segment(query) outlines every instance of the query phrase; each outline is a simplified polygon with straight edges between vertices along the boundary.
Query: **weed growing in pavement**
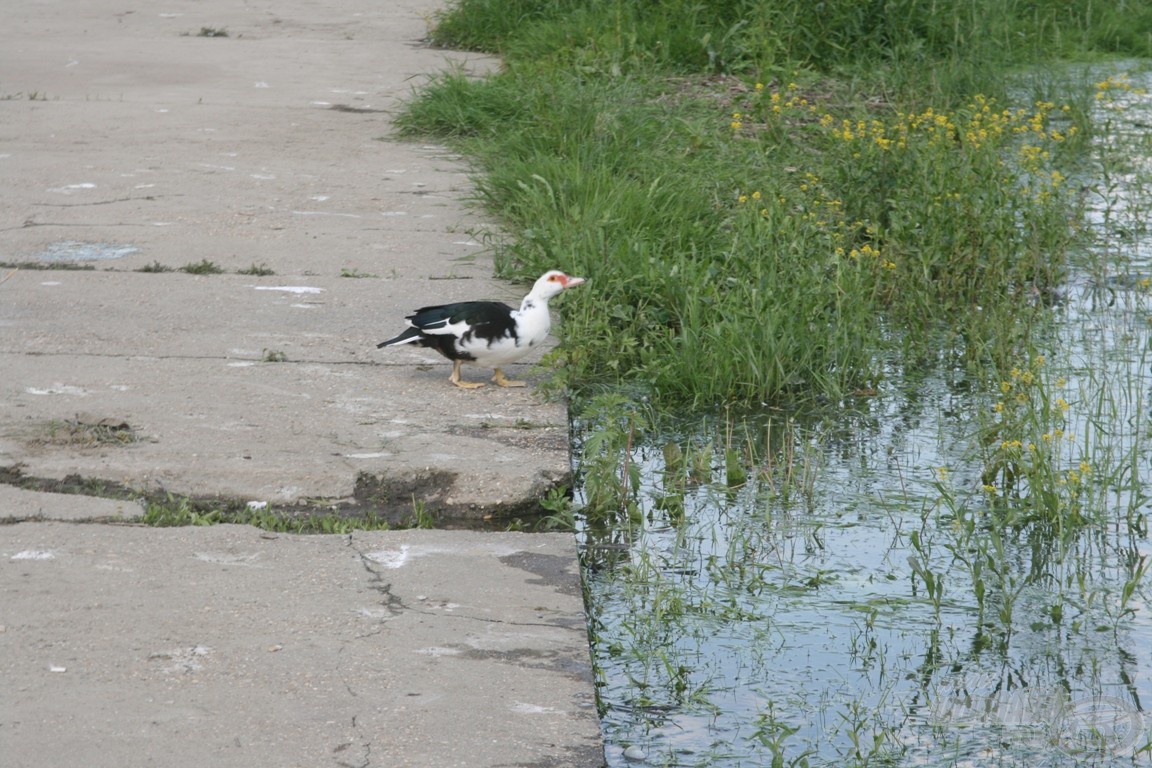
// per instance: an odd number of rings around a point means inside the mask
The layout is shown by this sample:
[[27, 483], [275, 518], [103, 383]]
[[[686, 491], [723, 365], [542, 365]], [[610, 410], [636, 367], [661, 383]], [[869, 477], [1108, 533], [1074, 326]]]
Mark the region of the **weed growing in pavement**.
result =
[[407, 527], [423, 529], [432, 529], [436, 527], [437, 521], [436, 515], [428, 509], [427, 504], [413, 495], [412, 498], [412, 513], [411, 517], [407, 523]]
[[147, 502], [142, 520], [143, 524], [159, 527], [198, 526], [224, 524], [245, 524], [270, 531], [288, 533], [346, 534], [358, 530], [386, 530], [392, 527], [385, 521], [373, 516], [352, 517], [330, 514], [292, 516], [279, 513], [264, 505], [207, 502], [169, 495], [165, 500], [155, 499]]
[[41, 91], [33, 91], [25, 92], [21, 91], [19, 92], [4, 94], [0, 95], [0, 101], [10, 101], [24, 99], [32, 101], [47, 101], [46, 93]]
[[342, 268], [340, 272], [340, 277], [345, 278], [352, 278], [356, 279], [365, 278], [373, 278], [378, 277], [378, 275], [362, 272], [360, 270], [347, 268]]
[[541, 508], [547, 513], [536, 524], [534, 530], [539, 531], [574, 531], [576, 527], [576, 508], [572, 501], [570, 489], [557, 487], [549, 490], [545, 497], [540, 501]]
[[144, 273], [164, 273], [173, 271], [173, 268], [154, 260], [152, 263], [139, 268], [136, 271]]
[[95, 271], [95, 265], [76, 262], [16, 262], [4, 261], [0, 263], [0, 269], [13, 270], [31, 270], [46, 271], [50, 270], [73, 271]]
[[195, 275], [223, 274], [224, 270], [221, 267], [210, 260], [203, 259], [199, 262], [193, 262], [180, 267], [179, 271]]
[[77, 417], [73, 419], [53, 420], [48, 423], [45, 436], [39, 442], [50, 445], [68, 445], [82, 447], [90, 447], [112, 445], [130, 445], [141, 439], [138, 433], [128, 423], [118, 419], [97, 419]]

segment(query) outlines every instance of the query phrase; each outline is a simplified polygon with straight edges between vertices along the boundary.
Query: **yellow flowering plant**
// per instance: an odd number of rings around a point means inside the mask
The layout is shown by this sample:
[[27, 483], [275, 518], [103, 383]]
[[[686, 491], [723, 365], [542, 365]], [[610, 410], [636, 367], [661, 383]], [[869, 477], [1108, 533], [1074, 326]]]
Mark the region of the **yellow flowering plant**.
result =
[[976, 95], [958, 109], [926, 108], [911, 113], [880, 105], [860, 116], [837, 114], [830, 99], [814, 87], [802, 89], [796, 83], [774, 86], [757, 83], [738, 113], [740, 128], [738, 139], [757, 142], [767, 157], [789, 147], [807, 155], [811, 165], [794, 170], [790, 204], [797, 216], [812, 217], [833, 231], [833, 253], [874, 267], [874, 283], [867, 292], [900, 316], [929, 316], [996, 302], [989, 292], [1043, 293], [1063, 277], [1063, 253], [1075, 234], [1068, 213], [1077, 203], [1058, 164], [1063, 146], [1082, 134], [1065, 107], [1041, 99], [1027, 107], [1005, 107], [989, 96]]
[[998, 388], [999, 399], [992, 406], [988, 425], [983, 429], [983, 472], [981, 478], [983, 489], [994, 504], [1009, 505], [1022, 514], [1019, 522], [1046, 521], [1077, 525], [1084, 522], [1085, 513], [1081, 502], [1085, 484], [1092, 475], [1092, 464], [1077, 453], [1076, 437], [1069, 429], [1069, 413], [1072, 407], [1061, 393], [1067, 383], [1063, 377], [1053, 376], [1043, 355], [1036, 355], [1026, 364], [1012, 367]]

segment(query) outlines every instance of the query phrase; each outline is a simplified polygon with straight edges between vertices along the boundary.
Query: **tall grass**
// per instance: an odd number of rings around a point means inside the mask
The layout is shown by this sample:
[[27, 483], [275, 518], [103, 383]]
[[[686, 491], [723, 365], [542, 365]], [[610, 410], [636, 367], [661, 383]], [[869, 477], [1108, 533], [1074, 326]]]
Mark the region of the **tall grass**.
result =
[[1039, 99], [1010, 104], [1004, 68], [1069, 50], [1083, 51], [1121, 3], [1083, 4], [943, 0], [726, 2], [571, 0], [566, 2], [462, 0], [439, 18], [434, 40], [502, 53], [505, 70], [483, 81], [449, 71], [420, 93], [397, 122], [405, 134], [431, 134], [457, 143], [476, 162], [478, 201], [501, 218], [506, 237], [492, 242], [501, 274], [526, 279], [555, 266], [589, 274], [595, 287], [565, 303], [565, 384], [644, 383], [657, 400], [695, 406], [817, 396], [836, 399], [878, 383], [877, 357], [895, 342], [923, 350], [944, 328], [973, 355], [1010, 359], [1031, 318], [1062, 278], [1079, 199], [1065, 182], [1070, 161], [1089, 134], [1083, 109]]
[[804, 0], [664, 0], [654, 3], [637, 0], [459, 0], [437, 18], [431, 39], [439, 45], [482, 50], [504, 55], [511, 66], [575, 66], [592, 75], [653, 70], [701, 73], [753, 71], [789, 73], [797, 69], [852, 76], [882, 70], [885, 83], [905, 85], [921, 95], [926, 89], [964, 95], [985, 89], [1013, 64], [1114, 54], [1137, 57], [1152, 57], [1152, 9], [1145, 4], [1114, 0], [831, 0], [815, 3]]
[[401, 126], [458, 137], [480, 166], [479, 199], [502, 218], [511, 239], [496, 244], [498, 268], [507, 275], [527, 277], [558, 265], [591, 275], [596, 289], [565, 305], [569, 381], [628, 379], [648, 381], [658, 397], [680, 402], [761, 401], [804, 392], [836, 396], [875, 384], [873, 360], [885, 341], [885, 325], [954, 320], [972, 307], [1024, 309], [1021, 296], [1045, 291], [1060, 277], [1071, 201], [1054, 166], [1060, 147], [1078, 128], [1054, 105], [1009, 110], [986, 98], [952, 111], [845, 108], [818, 86], [767, 85], [727, 79], [724, 92], [690, 79], [648, 81], [624, 78], [590, 87], [573, 75], [543, 83], [509, 74], [484, 82], [449, 73], [406, 113]]

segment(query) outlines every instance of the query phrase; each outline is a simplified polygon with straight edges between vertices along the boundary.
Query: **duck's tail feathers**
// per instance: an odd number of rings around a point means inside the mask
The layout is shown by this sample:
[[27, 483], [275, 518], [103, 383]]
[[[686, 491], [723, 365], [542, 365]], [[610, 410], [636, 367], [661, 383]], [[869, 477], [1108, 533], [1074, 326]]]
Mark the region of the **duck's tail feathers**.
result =
[[377, 348], [382, 348], [390, 346], [413, 342], [419, 339], [421, 334], [420, 330], [415, 328], [407, 328], [404, 332], [397, 336], [377, 344]]

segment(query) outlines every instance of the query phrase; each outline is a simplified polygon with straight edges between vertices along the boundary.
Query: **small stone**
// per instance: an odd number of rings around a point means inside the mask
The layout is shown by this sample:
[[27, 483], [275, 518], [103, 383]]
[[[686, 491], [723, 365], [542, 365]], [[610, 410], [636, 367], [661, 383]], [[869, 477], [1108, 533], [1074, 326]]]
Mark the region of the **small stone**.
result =
[[636, 745], [631, 745], [624, 750], [623, 755], [624, 758], [631, 761], [644, 761], [647, 757], [646, 753], [643, 749]]

